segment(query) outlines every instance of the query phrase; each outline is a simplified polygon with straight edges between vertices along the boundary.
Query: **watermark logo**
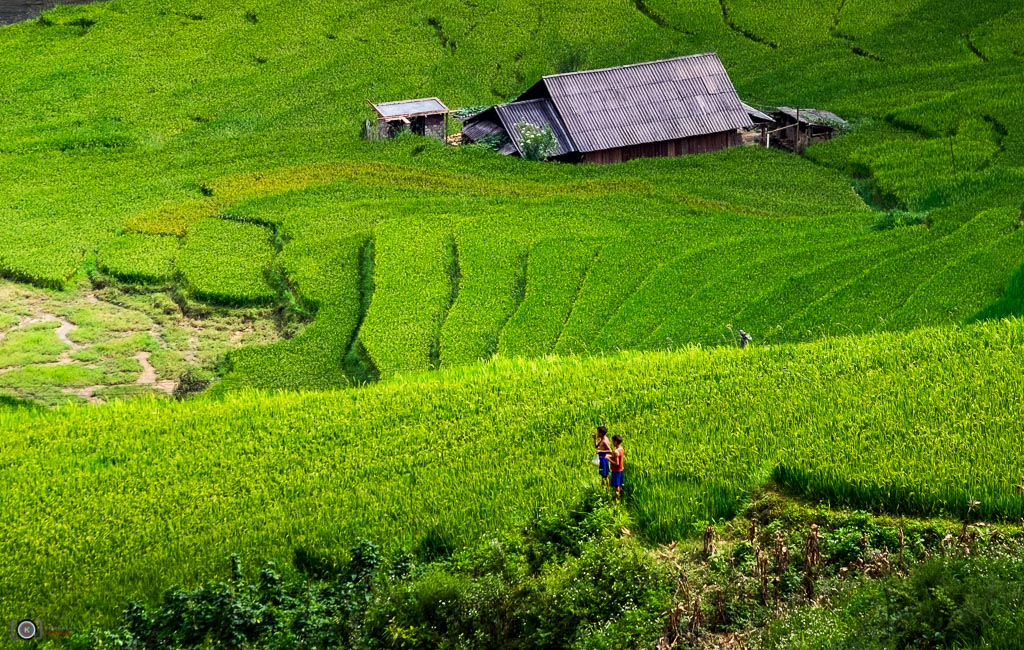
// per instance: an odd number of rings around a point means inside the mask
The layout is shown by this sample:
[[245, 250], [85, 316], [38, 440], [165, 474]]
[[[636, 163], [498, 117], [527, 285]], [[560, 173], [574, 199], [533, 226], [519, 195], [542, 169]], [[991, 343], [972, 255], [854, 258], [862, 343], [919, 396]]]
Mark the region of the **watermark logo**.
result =
[[27, 619], [13, 620], [10, 623], [10, 636], [13, 641], [27, 641], [40, 640], [46, 637], [62, 637], [71, 635], [71, 630], [62, 628], [46, 627], [41, 621]]
[[11, 622], [11, 636], [12, 640], [19, 640], [28, 641], [42, 638], [42, 626], [39, 621], [25, 620], [16, 620]]

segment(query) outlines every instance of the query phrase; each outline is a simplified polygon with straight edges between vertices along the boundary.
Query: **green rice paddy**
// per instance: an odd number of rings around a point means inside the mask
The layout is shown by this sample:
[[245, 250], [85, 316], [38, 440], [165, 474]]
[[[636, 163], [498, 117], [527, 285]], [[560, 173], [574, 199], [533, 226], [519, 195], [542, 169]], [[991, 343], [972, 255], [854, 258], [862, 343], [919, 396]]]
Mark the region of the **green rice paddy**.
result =
[[[0, 29], [0, 276], [23, 287], [0, 300], [0, 501], [19, 514], [0, 526], [0, 613], [79, 624], [113, 617], [129, 597], [153, 598], [173, 583], [206, 579], [230, 552], [286, 561], [295, 548], [340, 548], [369, 536], [390, 549], [413, 548], [428, 535], [461, 543], [522, 523], [539, 507], [570, 502], [592, 482], [587, 435], [602, 421], [627, 437], [631, 487], [628, 504], [652, 543], [689, 535], [709, 520], [729, 518], [745, 494], [771, 480], [809, 498], [896, 513], [955, 515], [976, 499], [985, 517], [1017, 520], [1024, 512], [1019, 494], [1024, 283], [1024, 90], [1021, 84], [1024, 14], [1014, 1], [873, 0], [419, 1], [406, 2], [253, 0], [244, 6], [210, 0], [116, 0], [47, 11], [40, 19]], [[373, 102], [436, 95], [453, 108], [506, 102], [546, 74], [706, 52], [718, 52], [744, 101], [762, 107], [782, 104], [831, 110], [852, 121], [852, 132], [797, 154], [759, 147], [603, 167], [530, 163], [414, 137], [370, 144], [358, 137]], [[182, 402], [147, 395], [141, 354], [162, 382], [198, 367], [221, 378], [208, 393]], [[734, 349], [740, 327], [754, 335], [753, 349]]]

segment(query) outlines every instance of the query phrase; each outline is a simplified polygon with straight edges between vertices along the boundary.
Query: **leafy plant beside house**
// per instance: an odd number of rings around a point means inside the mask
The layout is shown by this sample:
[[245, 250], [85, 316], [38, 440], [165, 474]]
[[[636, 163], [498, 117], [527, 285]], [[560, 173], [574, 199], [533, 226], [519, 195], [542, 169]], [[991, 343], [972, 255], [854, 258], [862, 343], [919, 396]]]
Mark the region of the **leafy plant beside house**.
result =
[[518, 122], [516, 126], [520, 139], [523, 156], [526, 160], [545, 161], [557, 151], [557, 145], [550, 124], [542, 127], [526, 122]]

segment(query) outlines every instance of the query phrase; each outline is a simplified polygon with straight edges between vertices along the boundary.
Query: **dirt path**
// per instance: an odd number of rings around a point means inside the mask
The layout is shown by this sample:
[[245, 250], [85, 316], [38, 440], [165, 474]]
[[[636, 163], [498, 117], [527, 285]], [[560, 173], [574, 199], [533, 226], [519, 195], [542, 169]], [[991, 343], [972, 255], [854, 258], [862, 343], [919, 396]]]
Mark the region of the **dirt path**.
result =
[[[0, 333], [0, 342], [10, 333], [35, 324], [56, 322], [58, 326], [54, 330], [56, 336], [67, 348], [61, 352], [58, 360], [49, 362], [30, 364], [39, 367], [72, 365], [76, 363], [71, 354], [89, 346], [74, 341], [69, 336], [78, 326], [56, 314], [37, 309], [30, 315], [21, 317], [18, 323]], [[173, 380], [160, 380], [150, 360], [151, 353], [147, 351], [138, 351], [134, 357], [143, 369], [135, 384], [144, 385], [171, 395], [178, 384]], [[64, 393], [77, 396], [92, 403], [102, 404], [104, 400], [96, 396], [96, 392], [116, 384], [64, 389]], [[0, 375], [19, 369], [24, 366], [11, 366], [0, 369]], [[88, 294], [85, 298], [86, 303], [97, 303], [97, 298], [92, 294]], [[158, 330], [153, 338], [160, 336]]]
[[71, 353], [82, 349], [86, 346], [73, 342], [67, 335], [72, 331], [78, 329], [77, 325], [51, 314], [45, 314], [45, 316], [53, 316], [52, 320], [58, 321], [60, 325], [55, 331], [56, 335], [60, 341], [69, 346], [69, 349], [62, 352], [57, 363], [59, 365], [69, 365], [73, 363]]
[[46, 316], [52, 316], [51, 320], [56, 320], [61, 324], [55, 331], [58, 338], [73, 350], [81, 349], [83, 347], [69, 339], [68, 334], [79, 327], [70, 322], [55, 316], [47, 314]]
[[143, 369], [142, 373], [136, 382], [139, 385], [148, 385], [168, 394], [173, 393], [178, 383], [173, 380], [159, 380], [156, 372], [150, 361], [151, 352], [147, 351], [140, 351], [135, 355], [135, 359], [139, 362]]
[[[24, 397], [52, 406], [62, 403], [60, 395], [95, 403], [145, 394], [171, 395], [177, 386], [176, 376], [190, 367], [213, 367], [217, 359], [231, 350], [243, 346], [274, 342], [280, 338], [271, 313], [250, 312], [206, 314], [200, 319], [180, 312], [180, 306], [164, 294], [144, 295], [121, 293], [111, 288], [81, 287], [77, 292], [56, 295], [0, 279], [0, 310], [3, 314], [0, 337], [5, 365], [0, 371], [4, 379], [0, 393]], [[104, 373], [82, 373], [109, 384], [82, 386], [75, 371], [67, 374], [53, 370], [58, 366], [79, 367]], [[27, 367], [51, 369], [39, 375], [43, 384], [37, 391], [31, 383], [38, 380], [29, 373], [23, 378], [11, 377], [10, 373]], [[153, 341], [124, 345], [127, 338], [148, 332]], [[19, 354], [22, 344], [19, 340], [30, 327], [40, 331], [26, 338], [25, 355]], [[125, 373], [123, 363], [131, 360], [137, 363], [137, 370]]]
[[96, 386], [91, 386], [78, 389], [69, 389], [65, 390], [66, 393], [75, 395], [86, 400], [92, 404], [102, 404], [105, 402], [94, 394], [108, 386], [98, 385]]
[[[69, 348], [62, 351], [57, 361], [32, 365], [52, 366], [57, 365], [69, 365], [74, 363], [70, 353], [83, 349], [87, 346], [73, 342], [67, 335], [79, 327], [55, 314], [42, 311], [38, 311], [29, 316], [22, 316], [17, 324], [0, 333], [0, 343], [10, 334], [31, 325], [52, 322], [58, 323], [58, 327], [54, 330], [58, 339]], [[21, 366], [0, 367], [0, 374], [6, 373], [16, 369]]]

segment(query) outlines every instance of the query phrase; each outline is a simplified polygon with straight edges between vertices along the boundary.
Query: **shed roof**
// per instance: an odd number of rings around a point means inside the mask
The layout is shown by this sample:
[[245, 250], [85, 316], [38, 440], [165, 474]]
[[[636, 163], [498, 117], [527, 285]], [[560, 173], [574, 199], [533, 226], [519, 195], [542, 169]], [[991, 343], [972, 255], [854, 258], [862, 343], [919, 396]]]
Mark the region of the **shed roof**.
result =
[[523, 97], [537, 97], [541, 85], [553, 104], [571, 141], [581, 153], [716, 133], [754, 125], [716, 53], [706, 53], [632, 65], [546, 76]]
[[814, 109], [799, 109], [783, 106], [779, 106], [778, 111], [796, 120], [799, 114], [799, 123], [808, 124], [823, 124], [827, 125], [830, 123], [844, 125], [848, 122], [835, 114], [827, 111]]
[[386, 119], [398, 119], [404, 117], [410, 117], [443, 113], [447, 113], [450, 111], [437, 97], [377, 103], [370, 103], [380, 116]]
[[743, 102], [743, 106], [752, 120], [761, 121], [774, 122], [775, 120], [771, 117], [763, 112]]
[[506, 131], [503, 125], [493, 109], [484, 112], [474, 116], [465, 122], [461, 132], [463, 136], [474, 142], [478, 142], [485, 138], [496, 135], [504, 135]]

